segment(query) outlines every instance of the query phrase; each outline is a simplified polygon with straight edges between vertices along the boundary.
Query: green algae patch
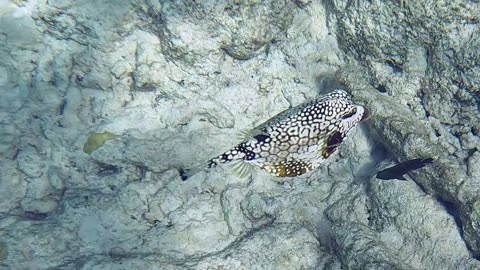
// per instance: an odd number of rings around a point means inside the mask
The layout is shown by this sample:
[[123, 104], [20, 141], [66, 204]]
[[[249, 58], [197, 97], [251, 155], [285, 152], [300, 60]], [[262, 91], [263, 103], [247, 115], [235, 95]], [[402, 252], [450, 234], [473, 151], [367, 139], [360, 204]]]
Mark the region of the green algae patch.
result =
[[106, 131], [105, 132], [99, 133], [94, 133], [89, 136], [86, 142], [83, 147], [83, 152], [89, 154], [91, 153], [102, 146], [109, 140], [111, 140], [119, 136], [110, 132]]

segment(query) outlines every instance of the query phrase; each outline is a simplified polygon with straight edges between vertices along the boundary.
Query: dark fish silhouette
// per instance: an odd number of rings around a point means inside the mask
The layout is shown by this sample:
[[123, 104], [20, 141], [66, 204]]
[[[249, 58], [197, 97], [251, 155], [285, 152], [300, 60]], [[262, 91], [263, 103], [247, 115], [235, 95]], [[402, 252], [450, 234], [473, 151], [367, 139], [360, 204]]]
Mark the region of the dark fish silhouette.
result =
[[402, 176], [404, 175], [411, 171], [421, 168], [428, 164], [433, 162], [432, 158], [423, 159], [419, 158], [415, 159], [409, 160], [402, 162], [392, 167], [383, 170], [377, 173], [376, 178], [386, 180], [396, 179], [401, 180], [407, 180]]

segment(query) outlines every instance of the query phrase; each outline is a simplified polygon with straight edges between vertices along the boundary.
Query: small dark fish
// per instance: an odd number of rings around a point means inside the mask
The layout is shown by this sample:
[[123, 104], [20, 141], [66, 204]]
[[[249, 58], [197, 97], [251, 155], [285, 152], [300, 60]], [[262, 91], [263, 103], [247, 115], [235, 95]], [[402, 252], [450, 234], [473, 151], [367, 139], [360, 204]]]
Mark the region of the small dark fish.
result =
[[392, 167], [383, 170], [377, 173], [376, 178], [386, 180], [396, 179], [401, 180], [407, 180], [402, 176], [404, 175], [411, 171], [421, 168], [428, 164], [433, 162], [432, 158], [423, 159], [419, 158], [416, 159], [408, 160], [404, 162], [398, 164]]

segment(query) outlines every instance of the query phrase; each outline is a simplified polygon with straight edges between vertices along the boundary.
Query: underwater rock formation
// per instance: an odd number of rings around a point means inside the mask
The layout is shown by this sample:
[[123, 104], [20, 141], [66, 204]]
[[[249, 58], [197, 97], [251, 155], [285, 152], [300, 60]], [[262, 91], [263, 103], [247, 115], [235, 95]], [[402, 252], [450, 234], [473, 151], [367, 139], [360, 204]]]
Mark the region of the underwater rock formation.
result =
[[[0, 268], [11, 269], [338, 269], [480, 269], [478, 231], [480, 227], [479, 172], [478, 49], [479, 4], [474, 1], [425, 1], [421, 4], [410, 1], [355, 1], [339, 0], [317, 1], [155, 1], [62, 1], [0, 0], [0, 224]], [[248, 179], [235, 178], [226, 167], [202, 172], [183, 183], [176, 168], [194, 166], [234, 145], [239, 130], [249, 130], [282, 111], [337, 88], [344, 88], [371, 111], [370, 123], [354, 131], [339, 150], [339, 158], [305, 176], [282, 180], [261, 172]], [[436, 163], [410, 175], [415, 181], [384, 181], [375, 179], [374, 173], [396, 161], [419, 157], [435, 157]], [[107, 130], [105, 138], [88, 139]]]
[[[339, 42], [346, 52], [366, 67], [366, 71], [360, 71], [349, 68], [340, 71], [338, 75], [340, 81], [348, 86], [356, 98], [371, 106], [374, 111], [371, 124], [390, 148], [399, 158], [404, 159], [421, 156], [426, 157], [433, 155], [439, 158], [438, 166], [426, 169], [416, 177], [417, 182], [430, 194], [451, 207], [451, 212], [458, 222], [459, 228], [474, 257], [480, 258], [480, 239], [478, 233], [480, 218], [478, 208], [479, 178], [474, 168], [479, 166], [474, 164], [480, 150], [478, 140], [480, 117], [478, 79], [480, 75], [478, 55], [472, 54], [480, 45], [478, 38], [480, 31], [471, 25], [477, 25], [480, 14], [478, 10], [479, 4], [471, 2], [465, 5], [460, 1], [438, 4], [432, 0], [421, 4], [410, 2], [403, 7], [392, 5], [378, 4], [378, 6], [363, 4], [354, 8], [335, 4], [337, 14], [350, 20], [339, 20], [339, 28], [347, 31], [339, 31]], [[377, 32], [366, 26], [371, 18], [376, 18]], [[357, 31], [350, 31], [354, 24]], [[383, 16], [374, 16], [380, 12]]]

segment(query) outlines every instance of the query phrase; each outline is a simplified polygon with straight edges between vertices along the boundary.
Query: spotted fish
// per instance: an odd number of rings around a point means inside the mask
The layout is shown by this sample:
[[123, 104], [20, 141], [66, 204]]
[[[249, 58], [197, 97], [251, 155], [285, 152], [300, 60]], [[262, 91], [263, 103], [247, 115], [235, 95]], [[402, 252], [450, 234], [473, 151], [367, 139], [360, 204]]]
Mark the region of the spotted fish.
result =
[[[236, 162], [235, 171], [241, 176], [249, 175], [251, 164], [275, 176], [282, 177], [293, 177], [301, 175], [313, 170], [318, 167], [335, 152], [337, 148], [345, 139], [349, 131], [359, 123], [367, 119], [369, 115], [368, 110], [364, 107], [353, 103], [349, 94], [343, 90], [335, 90], [314, 100], [287, 110], [275, 116], [255, 129], [253, 135], [226, 152], [208, 161], [207, 168], [212, 168], [224, 163]], [[179, 170], [183, 180], [193, 173], [185, 170]]]

